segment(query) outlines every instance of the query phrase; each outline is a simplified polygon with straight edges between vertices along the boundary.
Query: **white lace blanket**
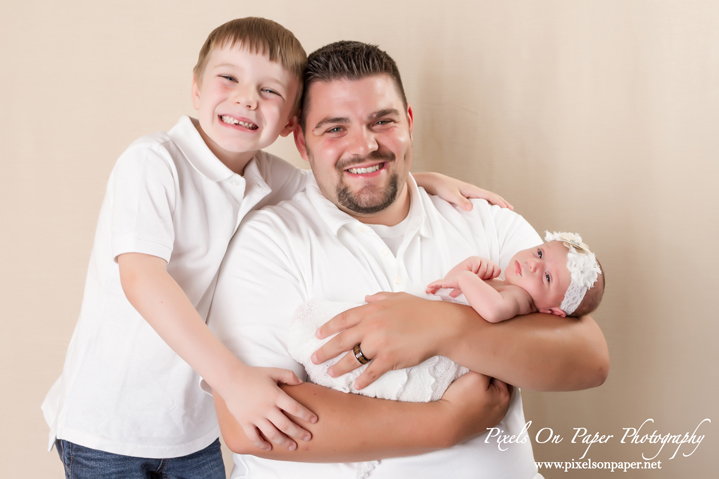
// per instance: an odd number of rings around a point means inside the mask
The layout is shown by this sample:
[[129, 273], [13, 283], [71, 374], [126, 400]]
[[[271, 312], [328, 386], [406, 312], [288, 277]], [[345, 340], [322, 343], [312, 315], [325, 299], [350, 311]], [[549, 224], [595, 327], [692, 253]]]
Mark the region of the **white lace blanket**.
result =
[[[469, 370], [442, 356], [435, 356], [414, 367], [388, 372], [366, 388], [359, 391], [353, 388], [353, 383], [365, 369], [367, 365], [362, 366], [347, 374], [338, 378], [331, 378], [326, 371], [340, 359], [336, 358], [319, 365], [313, 364], [310, 359], [312, 353], [330, 339], [319, 340], [314, 336], [317, 328], [341, 312], [360, 305], [355, 303], [343, 303], [320, 300], [309, 300], [297, 309], [287, 336], [287, 347], [292, 358], [303, 365], [311, 382], [326, 387], [345, 392], [386, 399], [410, 402], [426, 402], [438, 400], [453, 381]], [[367, 478], [380, 461], [357, 463], [357, 479]]]

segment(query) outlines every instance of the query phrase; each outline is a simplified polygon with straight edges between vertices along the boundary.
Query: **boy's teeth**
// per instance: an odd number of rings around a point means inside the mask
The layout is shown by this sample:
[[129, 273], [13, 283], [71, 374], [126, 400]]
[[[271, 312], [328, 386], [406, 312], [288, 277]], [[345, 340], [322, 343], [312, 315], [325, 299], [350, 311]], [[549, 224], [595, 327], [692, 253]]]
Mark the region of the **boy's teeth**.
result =
[[379, 170], [383, 164], [384, 163], [380, 163], [371, 167], [365, 168], [349, 168], [348, 171], [353, 174], [365, 174], [373, 172]]
[[221, 120], [226, 123], [229, 124], [239, 125], [249, 129], [253, 130], [258, 128], [258, 126], [252, 123], [251, 123], [240, 121], [232, 117], [228, 116], [221, 116]]

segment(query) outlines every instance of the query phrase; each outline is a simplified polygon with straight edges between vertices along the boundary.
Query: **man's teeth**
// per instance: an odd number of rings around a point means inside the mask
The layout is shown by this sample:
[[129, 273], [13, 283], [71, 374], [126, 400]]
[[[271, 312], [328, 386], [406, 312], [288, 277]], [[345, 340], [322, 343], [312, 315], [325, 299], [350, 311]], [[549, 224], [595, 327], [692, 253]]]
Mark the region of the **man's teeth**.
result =
[[249, 129], [253, 130], [258, 128], [258, 126], [252, 123], [245, 122], [241, 121], [229, 116], [221, 116], [221, 120], [226, 123], [229, 124], [239, 125]]
[[363, 168], [349, 168], [348, 171], [353, 174], [365, 174], [377, 171], [385, 164], [381, 163], [371, 167]]

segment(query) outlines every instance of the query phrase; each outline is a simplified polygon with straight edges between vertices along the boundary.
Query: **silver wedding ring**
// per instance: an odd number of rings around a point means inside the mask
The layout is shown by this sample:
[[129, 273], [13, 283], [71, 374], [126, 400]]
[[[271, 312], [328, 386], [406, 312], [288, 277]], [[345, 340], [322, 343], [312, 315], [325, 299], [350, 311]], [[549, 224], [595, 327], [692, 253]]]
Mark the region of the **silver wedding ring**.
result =
[[354, 346], [353, 351], [355, 356], [359, 363], [363, 365], [369, 363], [370, 360], [365, 357], [361, 350], [360, 345], [359, 343]]

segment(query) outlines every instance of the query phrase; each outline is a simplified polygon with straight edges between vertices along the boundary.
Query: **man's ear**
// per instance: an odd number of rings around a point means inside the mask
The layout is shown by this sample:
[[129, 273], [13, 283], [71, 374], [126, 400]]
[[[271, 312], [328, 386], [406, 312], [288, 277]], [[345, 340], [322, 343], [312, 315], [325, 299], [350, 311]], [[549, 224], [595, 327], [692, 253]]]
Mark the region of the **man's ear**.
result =
[[547, 309], [540, 309], [539, 311], [540, 313], [557, 315], [558, 316], [562, 317], [566, 317], [566, 314], [562, 309], [555, 307]]
[[309, 161], [307, 148], [306, 147], [306, 143], [304, 134], [301, 127], [297, 124], [293, 131], [295, 144], [301, 156], [305, 161]]
[[295, 115], [290, 118], [288, 122], [285, 126], [280, 133], [280, 136], [285, 137], [292, 133], [298, 125], [298, 117]]
[[193, 73], [192, 81], [191, 96], [193, 107], [197, 110], [199, 110], [200, 98], [200, 91], [199, 86], [197, 83], [196, 77]]
[[408, 103], [407, 113], [408, 123], [409, 126], [410, 138], [412, 138], [413, 130], [413, 112], [411, 107]]

